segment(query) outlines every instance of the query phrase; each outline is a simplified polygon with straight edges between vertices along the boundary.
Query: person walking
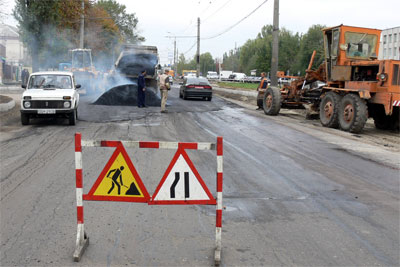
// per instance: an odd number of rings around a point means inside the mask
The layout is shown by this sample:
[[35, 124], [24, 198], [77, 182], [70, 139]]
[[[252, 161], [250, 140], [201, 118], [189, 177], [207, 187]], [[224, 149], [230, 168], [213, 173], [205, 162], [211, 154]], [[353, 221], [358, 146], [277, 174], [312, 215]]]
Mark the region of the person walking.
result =
[[169, 77], [168, 75], [169, 71], [167, 70], [165, 70], [164, 75], [163, 73], [160, 77], [160, 83], [161, 101], [161, 113], [166, 113], [168, 112], [165, 108], [168, 95], [168, 91], [169, 89], [167, 85], [167, 82], [169, 85]]
[[138, 106], [139, 108], [146, 107], [145, 102], [145, 95], [146, 87], [145, 82], [146, 70], [143, 70], [139, 76], [138, 79], [138, 91], [137, 100]]
[[257, 88], [258, 93], [257, 98], [257, 106], [258, 106], [257, 110], [259, 110], [263, 109], [263, 97], [267, 88], [268, 84], [267, 78], [266, 77], [266, 73], [264, 72], [261, 73], [261, 78], [262, 78], [258, 87]]

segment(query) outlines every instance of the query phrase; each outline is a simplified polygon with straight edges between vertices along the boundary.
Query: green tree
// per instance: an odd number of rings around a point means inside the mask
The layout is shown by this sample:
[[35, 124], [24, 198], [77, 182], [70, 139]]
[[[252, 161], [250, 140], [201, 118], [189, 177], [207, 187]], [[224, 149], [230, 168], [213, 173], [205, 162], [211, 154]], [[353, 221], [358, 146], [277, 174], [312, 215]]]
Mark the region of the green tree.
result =
[[[43, 51], [49, 50], [48, 35], [51, 25], [56, 25], [59, 20], [59, 13], [57, 12], [60, 2], [58, 1], [33, 1], [17, 0], [13, 14], [19, 25], [20, 34], [23, 42], [27, 45], [29, 51], [32, 58], [32, 65], [33, 71], [38, 71], [40, 64], [39, 60], [40, 54]], [[50, 34], [55, 33], [51, 29]]]
[[288, 73], [292, 75], [296, 74], [297, 76], [298, 69], [296, 69], [297, 61], [297, 54], [299, 53], [300, 45], [300, 37], [298, 33], [294, 34], [284, 28], [281, 28], [279, 36], [279, 70], [283, 71], [287, 74]]
[[135, 13], [131, 14], [127, 13], [125, 5], [119, 3], [115, 0], [99, 0], [96, 5], [104, 9], [109, 15], [113, 20], [117, 26], [123, 38], [124, 42], [129, 43], [136, 43], [145, 41], [145, 38], [139, 35], [137, 31], [138, 18], [137, 18]]
[[298, 55], [298, 63], [297, 67], [301, 72], [303, 76], [309, 64], [313, 51], [316, 50], [316, 54], [312, 68], [315, 69], [323, 62], [324, 58], [323, 36], [322, 29], [326, 27], [323, 25], [314, 25], [309, 28], [306, 34], [301, 37], [300, 47]]
[[215, 71], [216, 69], [215, 61], [214, 60], [209, 52], [208, 52], [200, 55], [200, 71], [204, 77], [207, 73], [209, 71]]

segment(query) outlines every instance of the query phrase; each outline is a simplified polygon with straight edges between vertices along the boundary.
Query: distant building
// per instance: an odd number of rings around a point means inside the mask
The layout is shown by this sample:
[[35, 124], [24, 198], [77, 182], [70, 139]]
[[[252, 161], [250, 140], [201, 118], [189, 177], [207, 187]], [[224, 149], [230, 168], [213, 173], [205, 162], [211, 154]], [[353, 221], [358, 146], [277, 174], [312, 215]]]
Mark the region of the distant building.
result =
[[396, 27], [394, 28], [386, 29], [382, 31], [381, 35], [381, 39], [379, 51], [378, 59], [391, 59], [400, 60], [400, 27]]
[[27, 52], [20, 38], [18, 31], [18, 29], [12, 26], [4, 24], [0, 24], [0, 44], [1, 44], [6, 47], [6, 58], [7, 62], [18, 63], [22, 63], [22, 61], [26, 58]]
[[12, 26], [4, 24], [0, 24], [0, 65], [1, 63], [0, 72], [0, 82], [12, 82], [19, 81], [21, 75], [22, 67], [27, 61], [28, 55], [27, 50], [24, 46], [19, 36], [18, 29]]

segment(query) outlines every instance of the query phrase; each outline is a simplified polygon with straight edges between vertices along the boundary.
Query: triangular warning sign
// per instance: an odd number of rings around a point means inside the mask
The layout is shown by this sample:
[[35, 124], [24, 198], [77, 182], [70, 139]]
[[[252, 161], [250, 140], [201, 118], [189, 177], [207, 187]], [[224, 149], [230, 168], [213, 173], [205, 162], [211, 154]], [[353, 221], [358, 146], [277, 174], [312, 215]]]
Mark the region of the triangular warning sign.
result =
[[179, 148], [172, 160], [152, 197], [152, 201], [148, 204], [216, 204], [216, 201], [212, 195], [184, 149]]
[[143, 202], [147, 203], [149, 201], [150, 197], [140, 177], [135, 168], [122, 144], [117, 146], [116, 150], [114, 152], [88, 194], [84, 196], [84, 200], [116, 201], [131, 202]]

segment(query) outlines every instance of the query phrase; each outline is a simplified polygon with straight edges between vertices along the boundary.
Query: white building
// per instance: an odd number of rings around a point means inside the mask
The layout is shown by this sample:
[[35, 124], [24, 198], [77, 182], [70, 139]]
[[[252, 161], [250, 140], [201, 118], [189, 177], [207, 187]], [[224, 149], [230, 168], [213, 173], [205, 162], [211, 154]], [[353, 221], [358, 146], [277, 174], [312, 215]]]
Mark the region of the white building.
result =
[[24, 59], [25, 56], [26, 58], [26, 50], [23, 45], [23, 44], [20, 40], [20, 35], [19, 37], [18, 29], [12, 26], [4, 24], [0, 24], [0, 44], [2, 44], [6, 49], [6, 53], [5, 57], [7, 62], [12, 63], [21, 63]]
[[391, 59], [400, 60], [400, 27], [396, 27], [394, 28], [386, 29], [382, 31], [381, 35], [381, 39], [379, 51], [378, 59], [382, 60], [383, 59]]

